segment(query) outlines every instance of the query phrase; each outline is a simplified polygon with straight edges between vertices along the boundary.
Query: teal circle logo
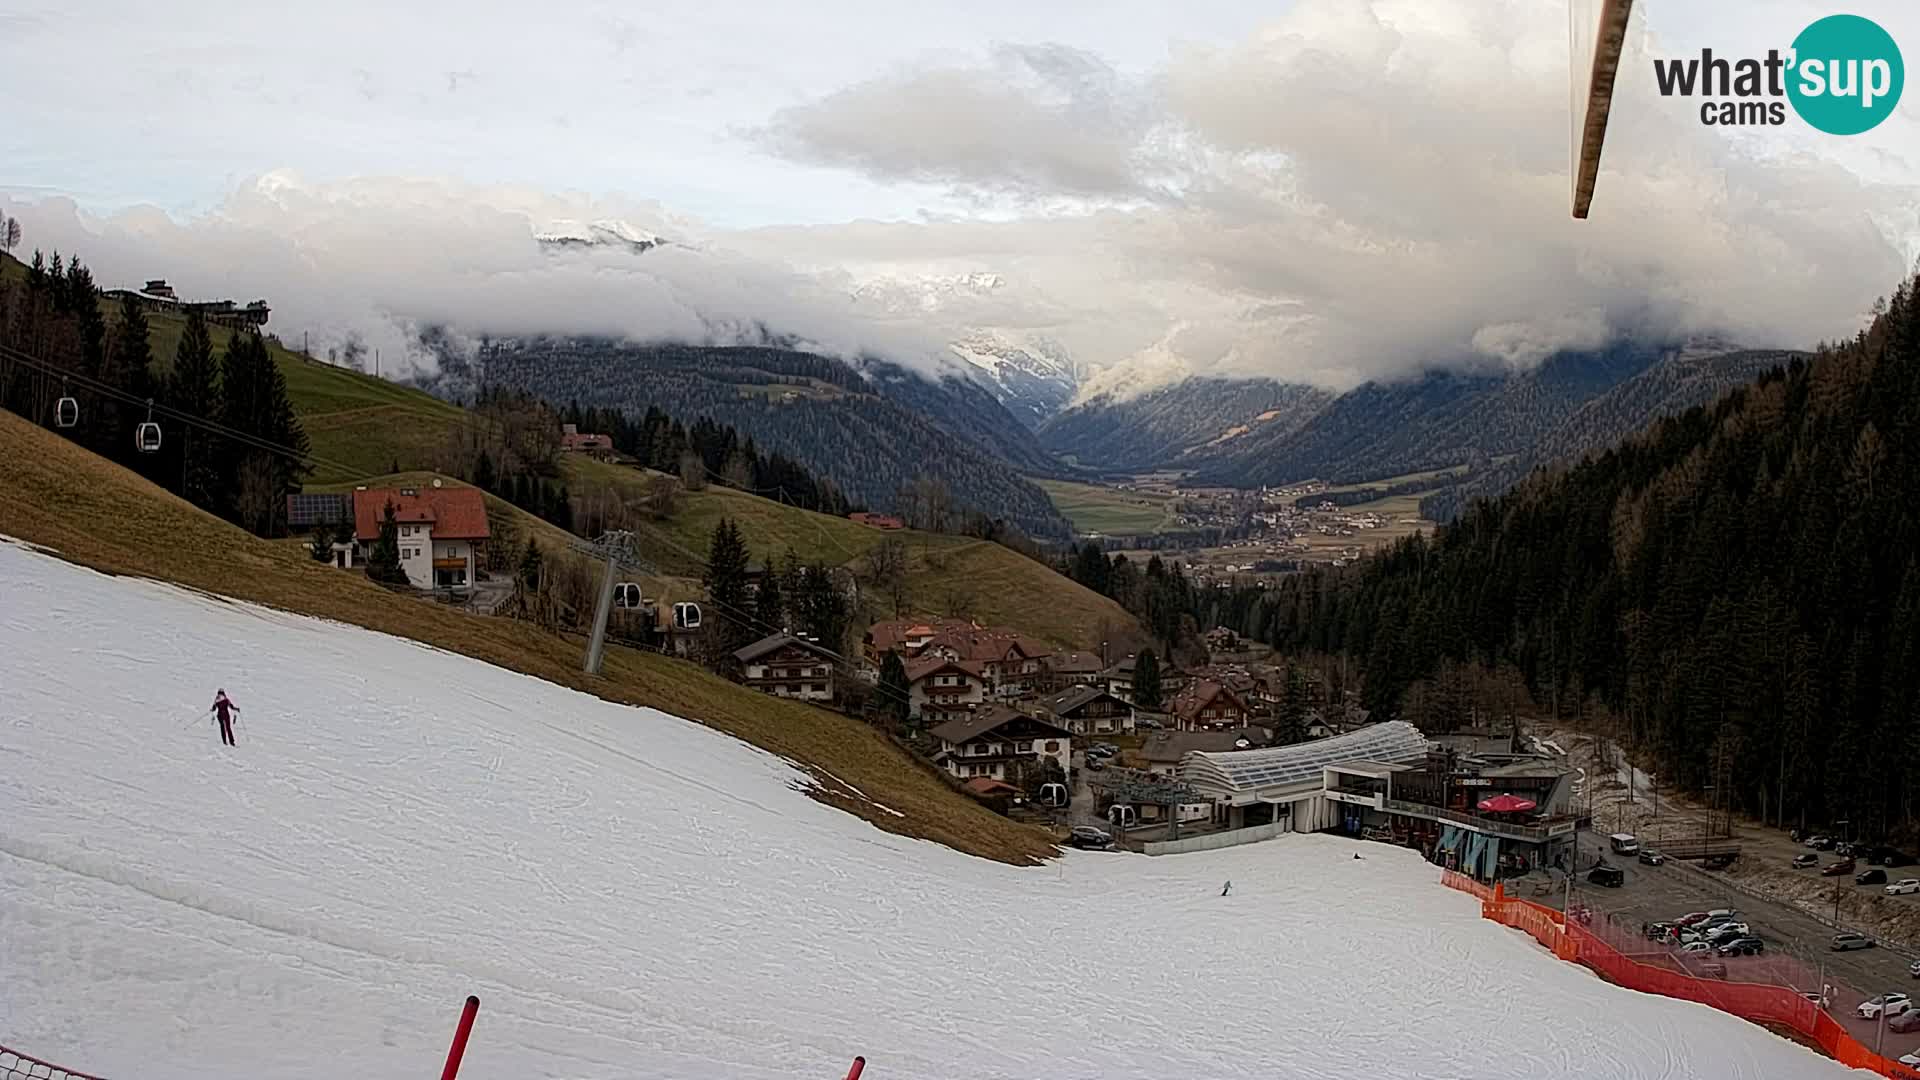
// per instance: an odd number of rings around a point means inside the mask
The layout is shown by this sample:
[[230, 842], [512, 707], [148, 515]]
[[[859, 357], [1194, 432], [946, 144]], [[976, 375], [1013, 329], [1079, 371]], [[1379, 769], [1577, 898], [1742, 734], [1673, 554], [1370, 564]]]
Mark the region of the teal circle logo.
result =
[[1836, 15], [1823, 18], [1806, 27], [1793, 42], [1793, 68], [1787, 89], [1793, 108], [1809, 125], [1835, 136], [1860, 134], [1877, 126], [1890, 115], [1900, 99], [1904, 81], [1903, 60], [1894, 39], [1874, 21], [1855, 15]]

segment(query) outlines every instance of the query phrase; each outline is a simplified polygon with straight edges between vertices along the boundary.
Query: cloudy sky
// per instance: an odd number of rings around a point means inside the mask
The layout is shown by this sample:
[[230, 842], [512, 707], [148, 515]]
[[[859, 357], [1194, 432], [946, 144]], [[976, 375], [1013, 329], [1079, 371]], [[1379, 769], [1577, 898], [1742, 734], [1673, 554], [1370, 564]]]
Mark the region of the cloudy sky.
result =
[[[1654, 92], [1650, 55], [1762, 54], [1832, 8], [1799, 0], [1640, 0], [1592, 220], [1568, 218], [1568, 9], [1590, 16], [1597, 0], [1298, 0], [1294, 3], [990, 0], [944, 5], [824, 0], [811, 4], [633, 3], [281, 5], [0, 1], [1, 209], [23, 220], [30, 244], [77, 250], [111, 283], [165, 274], [190, 295], [267, 296], [282, 337], [314, 334], [317, 348], [353, 334], [397, 350], [411, 325], [445, 322], [469, 333], [586, 332], [719, 341], [759, 323], [842, 352], [877, 350], [909, 360], [939, 355], [943, 342], [979, 330], [1060, 343], [1109, 385], [1188, 372], [1261, 373], [1337, 386], [1432, 364], [1519, 364], [1620, 333], [1708, 333], [1792, 346], [1846, 333], [1920, 252], [1920, 97], [1870, 134], [1840, 140], [1800, 125], [1735, 132], [1700, 126], [1694, 107]], [[642, 255], [544, 253], [531, 237], [558, 221], [621, 219], [680, 242]], [[1920, 56], [1920, 11], [1904, 0], [1853, 4]]]

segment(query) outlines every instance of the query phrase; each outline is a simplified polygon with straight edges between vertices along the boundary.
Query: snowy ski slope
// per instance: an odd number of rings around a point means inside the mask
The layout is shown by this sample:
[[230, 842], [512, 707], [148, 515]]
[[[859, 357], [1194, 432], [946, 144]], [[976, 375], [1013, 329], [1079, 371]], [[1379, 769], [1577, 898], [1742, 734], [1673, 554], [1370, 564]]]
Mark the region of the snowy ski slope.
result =
[[[1707, 1009], [1614, 989], [1488, 921], [1411, 853], [1311, 836], [1180, 858], [1075, 853], [1044, 869], [1012, 869], [885, 833], [805, 797], [801, 773], [755, 748], [657, 712], [627, 708], [398, 639], [96, 573], [0, 543], [0, 1042], [121, 1080], [432, 1076], [465, 994], [484, 999], [463, 1078], [834, 1078], [861, 1052], [875, 1080], [1296, 1077], [1823, 1078], [1847, 1071], [1756, 1027]], [[200, 714], [220, 686], [242, 706], [238, 748], [225, 749]]]

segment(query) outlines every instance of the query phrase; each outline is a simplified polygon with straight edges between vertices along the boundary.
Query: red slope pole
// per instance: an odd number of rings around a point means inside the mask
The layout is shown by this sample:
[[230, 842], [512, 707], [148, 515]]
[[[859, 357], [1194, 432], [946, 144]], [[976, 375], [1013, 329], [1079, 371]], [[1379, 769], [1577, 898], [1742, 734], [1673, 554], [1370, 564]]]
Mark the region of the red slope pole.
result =
[[864, 1056], [857, 1056], [854, 1060], [845, 1080], [859, 1080], [863, 1072], [866, 1062]]
[[442, 1075], [442, 1080], [455, 1080], [479, 1006], [478, 996], [468, 996], [452, 1042]]

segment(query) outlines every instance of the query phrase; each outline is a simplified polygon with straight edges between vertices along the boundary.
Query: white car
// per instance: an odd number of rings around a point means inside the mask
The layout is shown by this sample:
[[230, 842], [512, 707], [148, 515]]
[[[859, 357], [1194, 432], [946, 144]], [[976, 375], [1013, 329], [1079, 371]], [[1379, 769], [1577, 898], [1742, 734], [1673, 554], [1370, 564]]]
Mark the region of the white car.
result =
[[1710, 943], [1704, 940], [1695, 940], [1682, 945], [1678, 952], [1683, 954], [1706, 953], [1711, 952], [1713, 947]]
[[1911, 1068], [1920, 1068], [1920, 1050], [1904, 1055], [1898, 1059], [1900, 1063]]
[[1889, 993], [1874, 997], [1860, 1003], [1855, 1010], [1857, 1015], [1864, 1019], [1877, 1019], [1884, 1011], [1888, 1015], [1896, 1015], [1908, 1011], [1911, 1006], [1909, 995], [1901, 993]]
[[1894, 895], [1920, 893], [1920, 879], [1909, 878], [1896, 881], [1885, 886], [1885, 892], [1889, 895]]

